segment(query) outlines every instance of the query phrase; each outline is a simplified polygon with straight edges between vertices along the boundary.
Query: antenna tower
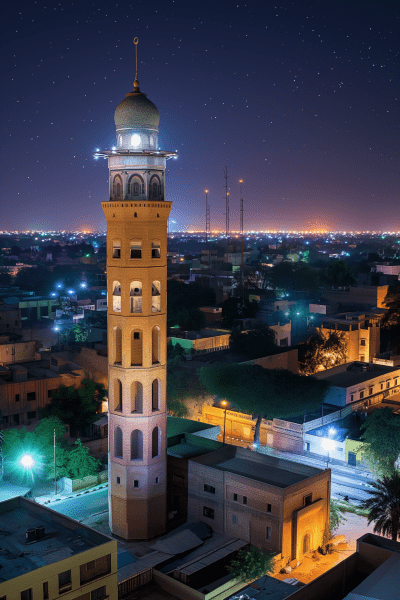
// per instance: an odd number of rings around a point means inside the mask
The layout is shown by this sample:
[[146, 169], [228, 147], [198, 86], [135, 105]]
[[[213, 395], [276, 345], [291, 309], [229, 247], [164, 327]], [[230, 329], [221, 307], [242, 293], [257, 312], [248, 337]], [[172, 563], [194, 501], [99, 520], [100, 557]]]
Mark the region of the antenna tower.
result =
[[226, 234], [227, 244], [228, 246], [229, 230], [229, 223], [230, 211], [229, 207], [228, 176], [228, 167], [226, 166], [224, 170], [225, 188], [226, 211]]
[[210, 234], [210, 207], [208, 201], [208, 194], [209, 190], [205, 190], [206, 206], [205, 216], [206, 222], [205, 221], [206, 242], [206, 248], [208, 255], [208, 266], [210, 266], [210, 261], [211, 263], [210, 256], [209, 240]]

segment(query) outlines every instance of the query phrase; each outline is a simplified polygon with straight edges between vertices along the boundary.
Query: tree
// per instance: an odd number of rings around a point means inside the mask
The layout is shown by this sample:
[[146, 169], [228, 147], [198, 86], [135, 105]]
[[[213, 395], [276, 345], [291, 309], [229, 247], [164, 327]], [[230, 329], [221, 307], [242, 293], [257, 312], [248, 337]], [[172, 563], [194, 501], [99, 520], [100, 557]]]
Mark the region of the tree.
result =
[[68, 387], [62, 385], [53, 396], [50, 403], [41, 410], [40, 418], [55, 416], [59, 417], [62, 421], [70, 426], [71, 432], [77, 431], [82, 432], [95, 420], [98, 407], [105, 397], [107, 392], [103, 385], [96, 382], [90, 379], [84, 379], [80, 388], [76, 389], [72, 386]]
[[[189, 317], [197, 326], [199, 317], [198, 312], [198, 308], [202, 306], [207, 306], [214, 305], [215, 301], [215, 293], [211, 288], [200, 285], [196, 283], [186, 284], [180, 281], [173, 279], [168, 281], [167, 288], [167, 297], [168, 311], [167, 318], [169, 326], [175, 326], [179, 321], [179, 315], [182, 311], [182, 307], [186, 308], [189, 313]], [[187, 324], [190, 325], [189, 321]]]
[[230, 347], [233, 352], [244, 354], [250, 359], [254, 359], [266, 356], [274, 353], [278, 351], [275, 341], [275, 336], [274, 331], [265, 325], [260, 325], [251, 330], [241, 332], [233, 331], [230, 338]]
[[226, 327], [231, 327], [236, 319], [250, 318], [255, 318], [257, 312], [258, 306], [257, 302], [250, 302], [245, 298], [244, 305], [240, 298], [231, 297], [224, 301], [221, 306], [222, 310], [222, 318], [221, 316], [222, 325]]
[[319, 284], [318, 272], [304, 263], [297, 263], [281, 262], [273, 267], [270, 277], [271, 284], [274, 289], [288, 292], [296, 290], [311, 291], [317, 291]]
[[330, 502], [330, 518], [329, 533], [331, 538], [338, 529], [340, 525], [347, 521], [340, 509], [338, 503], [331, 499]]
[[379, 476], [390, 476], [395, 469], [395, 464], [400, 454], [400, 417], [392, 412], [392, 408], [386, 407], [375, 411], [367, 417], [366, 421], [361, 426], [362, 434], [361, 438], [364, 443], [363, 448], [363, 459], [368, 465], [372, 472]]
[[386, 296], [385, 301], [386, 306], [388, 309], [382, 321], [381, 328], [381, 336], [382, 346], [386, 349], [398, 354], [400, 353], [400, 286], [396, 286], [389, 290]]
[[0, 271], [0, 286], [8, 286], [12, 285], [13, 282], [12, 277], [10, 273], [5, 271]]
[[354, 277], [345, 260], [334, 260], [329, 263], [327, 267], [321, 274], [321, 279], [323, 283], [332, 287], [333, 288], [343, 287], [347, 287], [351, 285], [356, 281]]
[[48, 286], [49, 270], [41, 265], [37, 265], [37, 267], [26, 267], [19, 270], [14, 279], [14, 284], [24, 290], [33, 291], [38, 294], [44, 294], [48, 292]]
[[374, 521], [374, 532], [384, 536], [391, 537], [392, 541], [396, 541], [400, 533], [400, 473], [396, 470], [390, 477], [384, 476], [376, 481], [371, 483], [372, 489], [369, 498], [361, 502], [360, 507], [368, 511], [368, 524]]
[[255, 443], [259, 437], [259, 429], [262, 417], [267, 419], [293, 417], [319, 410], [329, 386], [328, 382], [301, 375], [294, 374], [286, 370], [265, 369], [258, 365], [232, 364], [228, 365], [204, 367], [200, 369], [199, 377], [200, 381], [212, 395], [227, 399], [232, 408], [258, 417], [256, 426]]
[[243, 549], [238, 552], [237, 558], [233, 560], [227, 568], [240, 582], [245, 583], [251, 582], [269, 573], [272, 573], [274, 569], [274, 554], [265, 554], [258, 548], [252, 547], [247, 550]]
[[325, 335], [317, 333], [309, 337], [306, 342], [298, 346], [298, 351], [299, 364], [301, 373], [309, 375], [345, 363], [347, 355], [347, 346], [344, 333], [332, 330]]
[[73, 446], [75, 446], [69, 453], [68, 468], [71, 478], [81, 478], [87, 476], [96, 474], [100, 470], [101, 461], [91, 456], [88, 448], [82, 444], [81, 440], [78, 438]]

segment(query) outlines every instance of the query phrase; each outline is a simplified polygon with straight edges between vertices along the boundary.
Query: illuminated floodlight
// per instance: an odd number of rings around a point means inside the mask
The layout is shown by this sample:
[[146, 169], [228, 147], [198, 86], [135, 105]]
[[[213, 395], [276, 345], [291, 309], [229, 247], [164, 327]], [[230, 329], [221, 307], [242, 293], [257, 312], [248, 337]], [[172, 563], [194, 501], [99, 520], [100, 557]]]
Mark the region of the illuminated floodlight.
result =
[[86, 288], [87, 286], [88, 285], [84, 282], [83, 281], [80, 285], [81, 288]]
[[56, 292], [52, 292], [51, 295], [53, 297], [55, 297], [57, 295]]
[[66, 293], [70, 294], [70, 295], [75, 293], [74, 290], [70, 289], [66, 291], [68, 292]]
[[335, 446], [335, 440], [328, 438], [323, 438], [321, 444], [325, 451], [326, 450], [329, 454], [329, 452], [334, 450]]
[[330, 427], [328, 433], [332, 438], [336, 433], [336, 429], [334, 427]]
[[20, 462], [23, 467], [28, 469], [32, 468], [35, 463], [35, 462], [32, 456], [28, 454], [26, 454], [21, 457]]
[[62, 284], [57, 284], [57, 286], [55, 286], [59, 289], [63, 287]]
[[57, 332], [58, 332], [60, 328], [57, 326], [56, 326], [52, 329]]

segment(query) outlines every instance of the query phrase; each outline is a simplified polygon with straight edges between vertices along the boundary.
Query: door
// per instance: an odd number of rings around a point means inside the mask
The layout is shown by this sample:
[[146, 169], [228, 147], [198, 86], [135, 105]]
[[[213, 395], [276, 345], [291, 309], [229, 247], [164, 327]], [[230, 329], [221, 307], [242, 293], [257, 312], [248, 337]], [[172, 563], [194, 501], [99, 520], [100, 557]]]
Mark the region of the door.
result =
[[357, 464], [356, 453], [348, 451], [348, 464], [351, 466], [356, 466]]

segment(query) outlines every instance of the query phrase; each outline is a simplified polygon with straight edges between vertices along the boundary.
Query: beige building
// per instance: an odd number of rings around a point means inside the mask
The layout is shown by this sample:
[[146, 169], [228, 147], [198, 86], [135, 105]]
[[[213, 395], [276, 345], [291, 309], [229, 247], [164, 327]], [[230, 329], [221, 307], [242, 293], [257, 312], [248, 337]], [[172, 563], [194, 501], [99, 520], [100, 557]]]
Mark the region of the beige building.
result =
[[39, 344], [34, 341], [11, 341], [10, 336], [6, 335], [0, 335], [0, 365], [6, 365], [12, 363], [17, 363], [23, 361], [31, 361], [36, 359], [36, 354]]
[[1, 305], [1, 298], [0, 300], [0, 333], [20, 333], [21, 327], [21, 311], [18, 309], [13, 309], [6, 305]]
[[49, 403], [53, 393], [62, 385], [79, 388], [85, 376], [85, 371], [73, 363], [52, 356], [48, 359], [4, 366], [0, 366], [0, 408], [3, 427], [14, 426], [23, 424], [28, 425], [39, 419], [39, 413], [42, 408]]
[[165, 201], [165, 179], [166, 159], [176, 156], [174, 152], [160, 151], [158, 145], [159, 114], [156, 107], [139, 88], [139, 82], [135, 80], [133, 89], [118, 106], [115, 112], [117, 140], [116, 149], [98, 154], [109, 159], [109, 201], [102, 203], [107, 225], [108, 354], [109, 408], [109, 487], [110, 527], [113, 533], [125, 539], [146, 539], [162, 534], [166, 526], [166, 377], [167, 223], [172, 203]]
[[241, 539], [263, 550], [281, 554], [283, 560], [299, 560], [306, 553], [319, 547], [330, 519], [330, 469], [323, 470], [257, 453], [251, 450], [229, 445], [189, 461], [189, 480], [188, 521], [201, 520], [209, 525], [217, 532]]
[[117, 565], [117, 542], [106, 536], [78, 522], [25, 498], [18, 497], [0, 503], [0, 516], [2, 540], [1, 561], [0, 598], [8, 600], [57, 600], [61, 597], [66, 600], [118, 600]]
[[320, 326], [316, 330], [323, 336], [328, 336], [332, 331], [336, 331], [344, 336], [346, 343], [347, 351], [346, 362], [356, 361], [367, 362], [372, 362], [372, 359], [378, 355], [380, 351], [380, 325], [384, 312], [382, 311], [375, 311], [370, 313], [362, 312], [352, 312], [323, 318]]

